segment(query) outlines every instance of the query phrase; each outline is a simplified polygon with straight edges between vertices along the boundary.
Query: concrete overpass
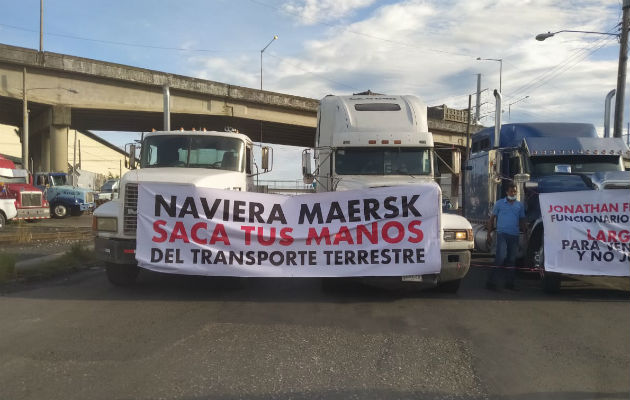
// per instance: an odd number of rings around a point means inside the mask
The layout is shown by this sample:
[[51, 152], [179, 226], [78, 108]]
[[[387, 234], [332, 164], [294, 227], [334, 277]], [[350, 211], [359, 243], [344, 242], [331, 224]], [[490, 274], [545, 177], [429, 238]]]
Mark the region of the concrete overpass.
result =
[[[257, 141], [308, 147], [313, 145], [315, 131], [318, 100], [242, 87], [206, 80], [78, 57], [0, 44], [0, 123], [22, 126], [23, 72], [27, 77], [26, 89], [30, 113], [30, 153], [36, 170], [66, 170], [68, 129], [143, 132], [162, 129], [163, 85], [168, 84], [171, 92], [171, 128], [222, 130], [227, 126], [235, 128]], [[462, 147], [465, 143], [465, 126], [461, 110], [430, 109], [429, 129], [435, 134], [435, 142], [439, 145]]]

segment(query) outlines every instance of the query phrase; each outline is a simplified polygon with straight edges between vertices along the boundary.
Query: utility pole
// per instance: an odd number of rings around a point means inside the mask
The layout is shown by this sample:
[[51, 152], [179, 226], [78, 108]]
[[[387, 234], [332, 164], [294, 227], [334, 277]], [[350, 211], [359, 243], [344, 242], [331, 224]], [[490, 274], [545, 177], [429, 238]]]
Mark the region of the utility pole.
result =
[[[462, 180], [462, 214], [465, 215], [466, 207], [465, 189], [467, 184], [467, 171], [466, 166], [467, 166], [470, 154], [470, 131], [471, 123], [472, 101], [472, 95], [469, 95], [468, 108], [467, 122], [466, 133], [466, 143], [465, 158], [465, 162], [461, 168]], [[480, 86], [480, 80], [481, 74], [478, 74], [477, 104], [479, 104]], [[477, 105], [477, 119], [478, 117], [479, 109]]]
[[40, 53], [43, 52], [43, 0], [40, 0], [40, 34], [39, 47], [39, 51]]
[[614, 124], [613, 137], [622, 138], [623, 121], [625, 93], [626, 77], [626, 68], [628, 57], [628, 31], [630, 23], [630, 17], [629, 13], [630, 9], [630, 0], [623, 0], [622, 10], [623, 8], [620, 42], [619, 64], [618, 69], [618, 75], [615, 104], [615, 119]]
[[480, 119], [480, 109], [481, 103], [480, 105], [481, 95], [481, 74], [477, 74], [477, 81], [476, 102], [476, 107], [475, 120], [474, 118], [475, 123], [478, 123]]
[[72, 170], [73, 174], [72, 175], [73, 187], [77, 187], [77, 179], [76, 170], [77, 164], [76, 160], [77, 154], [77, 133], [75, 128], [74, 135], [74, 141], [73, 162], [73, 166]]

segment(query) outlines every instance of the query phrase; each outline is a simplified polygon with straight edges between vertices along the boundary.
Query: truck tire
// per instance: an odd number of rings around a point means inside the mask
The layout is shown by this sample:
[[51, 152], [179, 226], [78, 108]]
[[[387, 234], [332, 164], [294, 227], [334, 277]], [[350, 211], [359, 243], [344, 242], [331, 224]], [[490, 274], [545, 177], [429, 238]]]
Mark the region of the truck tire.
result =
[[459, 289], [461, 283], [461, 279], [458, 279], [450, 281], [442, 282], [438, 284], [438, 289], [440, 292], [447, 293], [457, 293]]
[[138, 265], [130, 264], [122, 264], [106, 263], [106, 271], [108, 279], [110, 283], [116, 286], [128, 287], [134, 284], [137, 278], [139, 271]]
[[64, 205], [59, 203], [51, 206], [51, 213], [53, 217], [62, 219], [66, 217], [68, 214], [68, 210], [67, 206]]
[[544, 293], [551, 294], [556, 294], [560, 291], [561, 285], [561, 274], [558, 273], [545, 271], [544, 242], [544, 235], [541, 231], [541, 234], [536, 236], [535, 240], [532, 242], [534, 250], [532, 260], [534, 265], [541, 268], [542, 279], [542, 287]]
[[71, 211], [71, 215], [74, 216], [80, 216], [84, 214], [84, 212], [79, 209], [81, 208], [77, 207], [73, 207]]
[[0, 211], [0, 230], [4, 228], [6, 226], [7, 220], [3, 212]]

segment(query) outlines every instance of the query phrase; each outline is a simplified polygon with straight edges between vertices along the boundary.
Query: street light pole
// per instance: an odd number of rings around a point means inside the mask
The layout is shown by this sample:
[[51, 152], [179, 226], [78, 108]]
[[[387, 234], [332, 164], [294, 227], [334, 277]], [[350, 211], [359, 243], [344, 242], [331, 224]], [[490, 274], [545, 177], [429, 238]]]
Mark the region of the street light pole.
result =
[[28, 109], [27, 100], [26, 77], [26, 69], [24, 66], [23, 71], [23, 89], [22, 87], [23, 95], [23, 116], [22, 139], [22, 168], [29, 170], [28, 159], [29, 161], [29, 126]]
[[271, 40], [260, 52], [260, 90], [263, 90], [263, 53], [273, 42], [274, 41], [278, 39], [278, 35], [274, 35], [274, 36]]
[[484, 61], [496, 61], [500, 63], [500, 72], [499, 79], [500, 83], [499, 88], [499, 92], [502, 92], [502, 59], [486, 58], [477, 57], [477, 60]]
[[613, 133], [613, 137], [621, 138], [622, 136], [625, 95], [626, 77], [626, 69], [628, 57], [628, 38], [629, 18], [630, 0], [624, 0], [622, 6], [623, 10], [622, 19], [622, 23], [620, 39], [620, 48], [618, 70], [617, 85], [615, 103], [615, 116]]

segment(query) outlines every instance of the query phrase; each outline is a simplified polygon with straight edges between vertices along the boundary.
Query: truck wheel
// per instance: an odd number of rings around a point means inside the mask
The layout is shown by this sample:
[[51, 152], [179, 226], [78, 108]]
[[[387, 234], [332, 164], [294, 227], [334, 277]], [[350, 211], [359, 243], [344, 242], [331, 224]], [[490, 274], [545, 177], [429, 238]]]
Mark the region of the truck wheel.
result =
[[106, 271], [108, 279], [113, 285], [118, 286], [122, 286], [124, 287], [133, 285], [135, 282], [139, 272], [137, 265], [131, 264], [122, 264], [106, 263]]
[[561, 286], [561, 277], [559, 273], [546, 272], [543, 278], [543, 292], [550, 294], [555, 294], [559, 293]]
[[80, 216], [84, 214], [84, 212], [79, 209], [81, 208], [75, 207], [74, 207], [71, 212], [71, 215], [74, 216]]
[[461, 279], [457, 279], [455, 280], [443, 282], [438, 284], [438, 289], [440, 292], [447, 293], [457, 293], [459, 289], [461, 283]]
[[57, 204], [53, 206], [51, 210], [52, 214], [55, 218], [64, 218], [66, 217], [68, 213], [68, 209], [65, 205], [61, 204]]
[[6, 225], [6, 218], [4, 214], [5, 213], [0, 212], [0, 229], [3, 229]]
[[555, 294], [559, 292], [561, 287], [561, 275], [558, 273], [545, 271], [544, 254], [544, 240], [542, 236], [538, 242], [537, 250], [534, 253], [534, 258], [536, 267], [541, 268], [542, 272], [542, 286], [543, 292], [550, 294]]

